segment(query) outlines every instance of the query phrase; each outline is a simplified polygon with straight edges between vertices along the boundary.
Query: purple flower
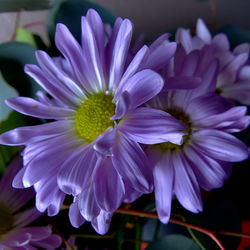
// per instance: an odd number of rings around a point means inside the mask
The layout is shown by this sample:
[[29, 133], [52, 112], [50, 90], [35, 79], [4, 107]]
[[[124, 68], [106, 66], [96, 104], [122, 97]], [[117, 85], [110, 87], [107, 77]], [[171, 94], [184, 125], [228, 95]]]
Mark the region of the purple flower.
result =
[[22, 165], [21, 158], [17, 158], [8, 166], [7, 170], [4, 175], [0, 181], [0, 191], [1, 189], [0, 198], [0, 249], [34, 249], [34, 247], [39, 247], [45, 249], [55, 249], [61, 245], [61, 239], [59, 236], [52, 234], [52, 231], [50, 227], [42, 226], [27, 226], [32, 222], [42, 215], [34, 208], [30, 208], [19, 212], [19, 209], [23, 207], [29, 200], [33, 198], [35, 194], [32, 189], [22, 190], [12, 189], [12, 182], [13, 178], [20, 169]]
[[[158, 50], [144, 46], [137, 52], [133, 59], [127, 59], [132, 33], [132, 25], [130, 20], [118, 18], [110, 35], [105, 35], [104, 26], [99, 15], [93, 10], [89, 10], [86, 17], [82, 17], [82, 28], [81, 45], [75, 40], [67, 28], [62, 24], [57, 25], [55, 40], [57, 47], [65, 58], [52, 60], [44, 51], [36, 51], [36, 57], [40, 67], [33, 65], [26, 65], [25, 70], [53, 98], [48, 98], [44, 93], [38, 92], [39, 101], [25, 97], [12, 98], [6, 101], [9, 106], [21, 113], [40, 118], [57, 120], [49, 123], [35, 126], [18, 128], [0, 135], [0, 143], [10, 145], [25, 145], [23, 156], [24, 167], [15, 178], [14, 187], [29, 187], [34, 185], [36, 192], [36, 205], [39, 211], [44, 211], [48, 208], [48, 215], [54, 215], [58, 212], [66, 194], [74, 195], [75, 199], [70, 211], [70, 218], [73, 225], [78, 226], [86, 220], [93, 223], [97, 231], [101, 233], [106, 231], [99, 226], [120, 206], [122, 201], [132, 200], [143, 193], [151, 192], [153, 187], [153, 179], [147, 158], [139, 143], [151, 144], [169, 141], [173, 143], [181, 144], [182, 140], [184, 125], [161, 110], [141, 106], [160, 92], [163, 86], [163, 80], [160, 75], [151, 70], [159, 64], [157, 60]], [[169, 61], [176, 49], [175, 43], [165, 42], [164, 47], [168, 56], [163, 59]]]
[[225, 34], [221, 33], [212, 38], [212, 36], [202, 19], [198, 19], [196, 26], [196, 36], [192, 37], [188, 29], [179, 28], [176, 34], [176, 41], [182, 45], [187, 53], [196, 50], [203, 52], [203, 68], [206, 68], [212, 60], [217, 59], [219, 63], [219, 71], [216, 86], [216, 91], [222, 96], [228, 99], [235, 100], [246, 105], [250, 105], [250, 61], [248, 60], [250, 48], [249, 44], [245, 43], [238, 45], [232, 52], [230, 49], [230, 45], [228, 39]]
[[[163, 91], [149, 102], [150, 106], [167, 112], [175, 118], [181, 121], [185, 124], [187, 133], [183, 138], [183, 145], [178, 145], [168, 142], [147, 146], [146, 151], [153, 166], [156, 205], [158, 216], [163, 223], [167, 223], [170, 217], [172, 196], [176, 197], [183, 206], [190, 211], [196, 213], [202, 210], [202, 204], [200, 192], [200, 187], [206, 190], [221, 187], [230, 174], [232, 165], [230, 163], [245, 160], [249, 155], [247, 147], [239, 140], [229, 133], [242, 131], [249, 125], [250, 117], [246, 115], [247, 108], [243, 106], [229, 108], [224, 102], [223, 98], [209, 91], [210, 87], [215, 85], [217, 74], [218, 62], [213, 60], [196, 82], [194, 76], [199, 66], [200, 59], [199, 52], [195, 51], [185, 54], [180, 45], [173, 60], [166, 71], [168, 74], [165, 79], [166, 85]], [[185, 76], [188, 81], [183, 81]]]

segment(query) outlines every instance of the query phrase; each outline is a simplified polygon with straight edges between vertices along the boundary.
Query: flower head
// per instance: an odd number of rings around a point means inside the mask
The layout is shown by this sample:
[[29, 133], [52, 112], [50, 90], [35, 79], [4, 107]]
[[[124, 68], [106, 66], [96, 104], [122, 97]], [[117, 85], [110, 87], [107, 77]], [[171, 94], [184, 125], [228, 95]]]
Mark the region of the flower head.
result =
[[[216, 60], [211, 62], [206, 69], [200, 76], [200, 80], [196, 81], [194, 76], [199, 68], [199, 63], [202, 57], [196, 50], [185, 55], [181, 44], [176, 53], [165, 80], [166, 84], [165, 89], [156, 97], [149, 102], [149, 106], [163, 110], [184, 123], [186, 127], [186, 134], [183, 138], [183, 145], [178, 145], [168, 142], [147, 146], [147, 151], [150, 161], [154, 165], [153, 170], [155, 190], [156, 206], [159, 217], [163, 223], [169, 222], [172, 197], [175, 196], [184, 207], [192, 212], [196, 213], [202, 210], [202, 204], [200, 192], [200, 187], [206, 190], [221, 187], [230, 174], [231, 170], [231, 163], [244, 160], [249, 156], [248, 148], [239, 140], [229, 133], [242, 131], [249, 125], [250, 117], [246, 115], [247, 108], [243, 106], [229, 108], [222, 98], [211, 91], [207, 91], [216, 83], [218, 62]], [[187, 81], [182, 80], [186, 77]]]
[[202, 19], [198, 19], [196, 25], [196, 34], [193, 38], [188, 30], [183, 28], [179, 28], [176, 34], [176, 41], [182, 45], [187, 53], [197, 50], [202, 52], [203, 56], [203, 68], [206, 68], [212, 60], [217, 59], [219, 63], [218, 76], [215, 88], [217, 93], [229, 100], [235, 100], [246, 105], [250, 105], [250, 63], [249, 59], [250, 44], [244, 43], [239, 45], [232, 50], [230, 50], [230, 44], [226, 35], [222, 33], [220, 33], [213, 37]]
[[[163, 80], [160, 75], [152, 70], [158, 63], [153, 53], [144, 45], [133, 58], [127, 58], [132, 34], [132, 25], [130, 20], [118, 18], [110, 34], [105, 36], [104, 26], [98, 14], [93, 10], [89, 10], [86, 16], [82, 17], [82, 27], [81, 46], [74, 38], [64, 24], [58, 24], [56, 29], [55, 40], [57, 47], [65, 58], [52, 59], [43, 51], [36, 51], [36, 57], [40, 67], [33, 65], [26, 65], [25, 70], [52, 98], [48, 98], [43, 92], [38, 92], [39, 101], [25, 97], [19, 97], [7, 100], [7, 104], [14, 109], [24, 114], [40, 118], [57, 120], [56, 121], [36, 126], [19, 128], [5, 133], [0, 136], [0, 143], [11, 145], [26, 145], [23, 154], [24, 168], [19, 172], [14, 181], [14, 187], [29, 187], [34, 185], [36, 192], [36, 205], [39, 210], [43, 211], [48, 208], [49, 216], [58, 213], [65, 194], [72, 194], [75, 198], [72, 209], [78, 210], [83, 219], [77, 217], [77, 213], [70, 213], [72, 224], [79, 225], [85, 220], [92, 221], [98, 229], [100, 223], [120, 206], [122, 201], [153, 191], [152, 175], [147, 158], [139, 143], [150, 144], [168, 141], [181, 145], [184, 125], [164, 112], [156, 109], [141, 106], [160, 92], [163, 86]], [[167, 51], [168, 57], [164, 59], [169, 61], [175, 51], [175, 44], [167, 42], [163, 45]], [[150, 63], [149, 58], [155, 59]]]
[[59, 236], [52, 234], [52, 231], [50, 227], [42, 226], [27, 226], [32, 222], [42, 215], [35, 208], [31, 208], [21, 211], [19, 211], [28, 201], [34, 197], [34, 192], [30, 189], [22, 191], [12, 188], [12, 182], [13, 178], [20, 169], [22, 165], [21, 159], [17, 158], [8, 166], [7, 170], [4, 175], [0, 181], [0, 187], [1, 191], [0, 196], [0, 248], [7, 249], [28, 249], [36, 247], [47, 249], [55, 249], [60, 246], [61, 242], [61, 238]]

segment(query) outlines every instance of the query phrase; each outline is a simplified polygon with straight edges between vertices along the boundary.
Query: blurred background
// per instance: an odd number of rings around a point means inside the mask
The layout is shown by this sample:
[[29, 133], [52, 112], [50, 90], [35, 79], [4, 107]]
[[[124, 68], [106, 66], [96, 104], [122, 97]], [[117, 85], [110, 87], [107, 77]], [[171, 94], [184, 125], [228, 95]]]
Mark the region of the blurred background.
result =
[[[171, 31], [180, 26], [187, 27], [194, 27], [197, 18], [200, 17], [204, 19], [211, 29], [215, 29], [225, 24], [233, 24], [243, 29], [250, 29], [250, 0], [166, 0], [92, 0], [92, 2], [96, 3], [112, 11], [115, 15], [130, 19], [134, 22], [135, 36], [146, 31], [146, 37], [149, 41], [154, 39], [161, 34], [167, 31]], [[1, 27], [0, 32], [0, 43], [13, 40], [14, 34], [15, 26], [21, 26], [29, 29], [30, 31], [41, 35], [45, 42], [48, 42], [47, 34], [45, 26], [45, 19], [47, 15], [47, 10], [37, 11], [23, 11], [21, 10], [17, 12], [0, 13], [0, 23]], [[10, 3], [14, 0], [0, 0], [0, 7], [5, 6], [7, 2]], [[55, 1], [47, 1], [50, 5]]]

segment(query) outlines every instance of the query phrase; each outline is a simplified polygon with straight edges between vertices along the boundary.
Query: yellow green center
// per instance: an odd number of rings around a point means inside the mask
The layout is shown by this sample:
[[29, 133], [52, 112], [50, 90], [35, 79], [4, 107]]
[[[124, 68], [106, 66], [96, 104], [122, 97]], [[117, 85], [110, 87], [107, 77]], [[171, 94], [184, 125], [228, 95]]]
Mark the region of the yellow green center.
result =
[[112, 101], [113, 96], [109, 94], [103, 93], [96, 93], [88, 97], [89, 98], [84, 101], [79, 108], [76, 113], [75, 120], [76, 128], [79, 134], [82, 138], [88, 142], [92, 142], [102, 133], [108, 128], [113, 126], [114, 122], [109, 118], [115, 114], [115, 105]]
[[14, 222], [14, 217], [11, 212], [5, 205], [0, 203], [0, 236], [10, 231], [13, 226]]
[[170, 150], [170, 151], [174, 151], [181, 148], [186, 145], [189, 141], [192, 134], [192, 125], [190, 121], [189, 116], [182, 111], [183, 110], [172, 108], [164, 110], [173, 116], [173, 117], [182, 122], [183, 122], [186, 127], [185, 132], [187, 132], [187, 135], [184, 135], [183, 138], [183, 144], [181, 145], [177, 145], [170, 142], [168, 142], [157, 144], [156, 145], [157, 148], [164, 152]]

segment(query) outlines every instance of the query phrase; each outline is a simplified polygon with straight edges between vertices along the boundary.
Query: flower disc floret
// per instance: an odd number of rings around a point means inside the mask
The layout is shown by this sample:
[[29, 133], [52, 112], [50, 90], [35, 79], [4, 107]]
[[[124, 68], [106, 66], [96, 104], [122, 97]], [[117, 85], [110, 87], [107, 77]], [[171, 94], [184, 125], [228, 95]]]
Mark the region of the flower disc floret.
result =
[[84, 101], [79, 108], [76, 113], [75, 120], [76, 127], [79, 134], [82, 138], [88, 142], [92, 142], [109, 127], [113, 127], [113, 121], [109, 118], [115, 114], [115, 105], [112, 101], [113, 96], [109, 94], [103, 93], [96, 93], [88, 97], [89, 98]]
[[14, 222], [14, 218], [10, 210], [4, 205], [0, 203], [0, 237], [1, 239], [1, 235], [5, 234], [6, 232], [10, 231], [13, 226]]

